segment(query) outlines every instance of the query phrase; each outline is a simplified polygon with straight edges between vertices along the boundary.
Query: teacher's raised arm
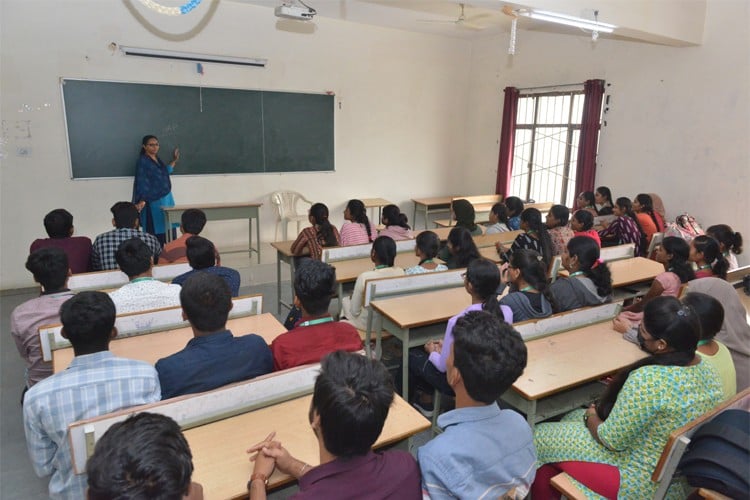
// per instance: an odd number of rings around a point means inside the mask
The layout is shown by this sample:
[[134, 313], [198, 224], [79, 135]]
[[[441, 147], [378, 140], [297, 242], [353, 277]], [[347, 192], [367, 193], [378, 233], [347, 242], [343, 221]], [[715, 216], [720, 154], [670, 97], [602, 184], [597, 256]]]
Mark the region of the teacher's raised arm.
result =
[[158, 137], [152, 135], [143, 136], [141, 151], [137, 162], [133, 192], [133, 202], [139, 208], [141, 215], [141, 227], [146, 231], [156, 236], [163, 245], [166, 240], [164, 218], [161, 208], [167, 206], [174, 206], [174, 199], [171, 192], [171, 184], [170, 175], [180, 156], [178, 147], [174, 150], [172, 161], [167, 165], [158, 157], [159, 145]]

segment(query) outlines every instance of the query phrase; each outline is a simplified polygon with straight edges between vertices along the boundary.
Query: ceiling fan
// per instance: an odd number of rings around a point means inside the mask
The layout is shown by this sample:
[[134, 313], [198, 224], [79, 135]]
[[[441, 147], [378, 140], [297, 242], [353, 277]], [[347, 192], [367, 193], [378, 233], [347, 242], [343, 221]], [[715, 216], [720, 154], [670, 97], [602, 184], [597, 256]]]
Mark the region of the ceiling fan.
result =
[[465, 14], [465, 4], [460, 2], [460, 14], [457, 19], [453, 20], [420, 19], [418, 22], [425, 23], [448, 24], [452, 24], [458, 27], [473, 30], [482, 30], [487, 27], [474, 22], [478, 20], [489, 16], [489, 14], [478, 14], [467, 18]]

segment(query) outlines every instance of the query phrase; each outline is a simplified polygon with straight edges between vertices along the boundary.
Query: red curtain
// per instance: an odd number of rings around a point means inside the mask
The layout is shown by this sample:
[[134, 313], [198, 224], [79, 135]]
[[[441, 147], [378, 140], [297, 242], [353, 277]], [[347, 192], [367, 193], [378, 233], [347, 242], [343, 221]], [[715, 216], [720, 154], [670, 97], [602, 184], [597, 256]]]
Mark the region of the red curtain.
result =
[[596, 160], [604, 86], [604, 80], [587, 80], [584, 85], [584, 95], [585, 95], [576, 171], [576, 195], [584, 191], [593, 191], [595, 187]]
[[495, 194], [502, 194], [504, 198], [509, 194], [511, 174], [514, 151], [514, 144], [516, 125], [516, 117], [519, 94], [519, 90], [514, 87], [507, 87], [504, 89], [505, 97], [504, 101], [502, 127], [500, 138], [500, 145]]

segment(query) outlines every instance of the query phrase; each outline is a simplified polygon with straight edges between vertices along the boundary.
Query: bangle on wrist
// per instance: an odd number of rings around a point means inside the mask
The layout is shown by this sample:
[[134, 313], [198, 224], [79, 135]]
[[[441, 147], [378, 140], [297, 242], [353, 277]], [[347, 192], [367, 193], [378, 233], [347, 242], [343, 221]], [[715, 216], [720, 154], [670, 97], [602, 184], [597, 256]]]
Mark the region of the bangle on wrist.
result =
[[299, 476], [302, 476], [304, 473], [306, 469], [310, 467], [307, 463], [303, 463], [303, 464], [300, 469], [299, 474]]
[[267, 487], [268, 482], [268, 478], [265, 474], [261, 473], [253, 473], [250, 478], [247, 484], [247, 490], [250, 490], [252, 485], [253, 481], [257, 480], [261, 480], [263, 483], [265, 488], [266, 485]]

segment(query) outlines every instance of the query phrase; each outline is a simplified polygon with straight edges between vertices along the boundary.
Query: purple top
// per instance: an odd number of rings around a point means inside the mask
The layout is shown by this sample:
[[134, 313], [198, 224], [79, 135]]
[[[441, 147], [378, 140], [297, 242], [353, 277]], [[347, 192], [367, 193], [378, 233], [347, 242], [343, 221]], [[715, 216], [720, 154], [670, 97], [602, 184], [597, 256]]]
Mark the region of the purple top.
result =
[[[453, 341], [453, 329], [457, 320], [469, 312], [482, 310], [483, 304], [472, 304], [460, 313], [449, 319], [447, 325], [442, 347], [441, 352], [434, 351], [428, 356], [431, 363], [441, 372], [446, 373], [446, 362], [450, 354], [451, 348]], [[509, 324], [513, 324], [513, 313], [511, 307], [502, 304], [500, 307], [503, 313], [505, 322]]]
[[85, 273], [89, 271], [91, 267], [92, 242], [88, 237], [80, 236], [74, 236], [66, 238], [52, 238], [38, 239], [33, 242], [30, 247], [30, 253], [42, 248], [47, 248], [54, 247], [62, 249], [67, 254], [69, 268], [73, 274]]
[[382, 453], [369, 452], [363, 456], [355, 456], [348, 459], [339, 458], [314, 468], [302, 476], [299, 480], [300, 491], [291, 498], [298, 499], [323, 499], [332, 500], [348, 498], [356, 498], [362, 500], [377, 500], [385, 498], [396, 498], [404, 500], [422, 500], [420, 472], [416, 461], [408, 452], [397, 450], [390, 450]]

